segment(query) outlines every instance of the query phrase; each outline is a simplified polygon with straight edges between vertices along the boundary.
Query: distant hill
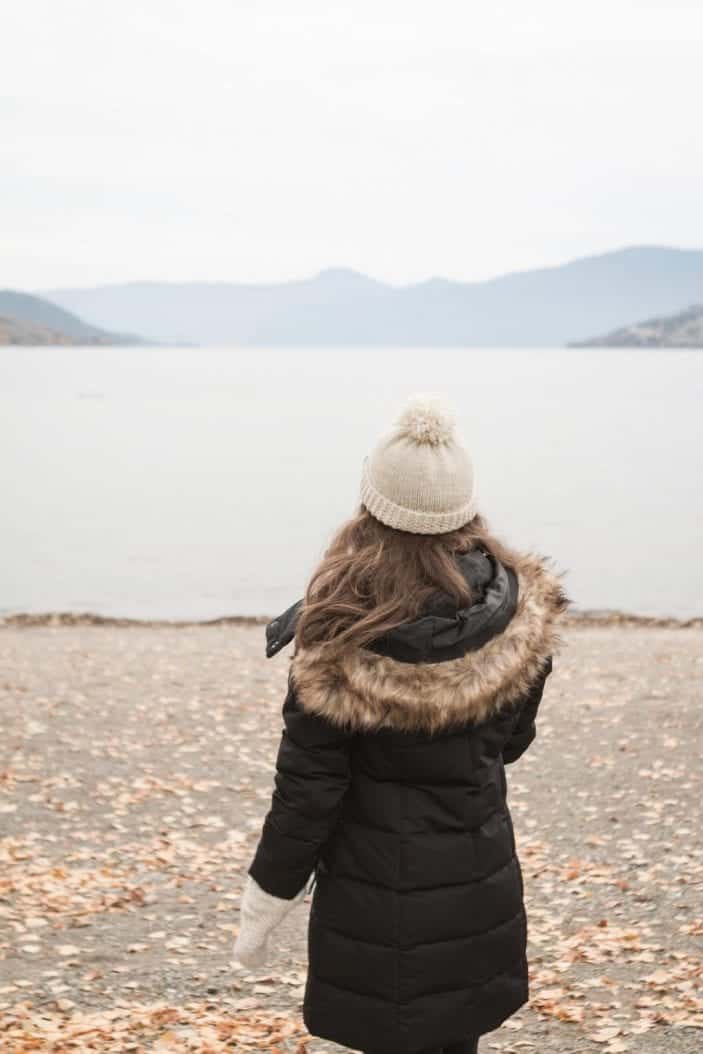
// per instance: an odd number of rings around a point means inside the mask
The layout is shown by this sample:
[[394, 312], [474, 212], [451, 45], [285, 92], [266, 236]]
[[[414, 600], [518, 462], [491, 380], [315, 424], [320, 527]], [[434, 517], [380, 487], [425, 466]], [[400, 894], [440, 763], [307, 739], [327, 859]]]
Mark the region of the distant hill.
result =
[[35, 346], [44, 345], [69, 345], [74, 343], [74, 339], [38, 323], [25, 322], [20, 320], [0, 316], [0, 346], [15, 345]]
[[74, 314], [41, 297], [11, 290], [0, 290], [0, 344], [47, 345], [53, 344], [70, 345], [134, 345], [144, 342], [139, 338], [119, 333], [113, 333], [94, 325], [85, 322]]
[[703, 348], [703, 304], [699, 304], [673, 315], [649, 319], [643, 322], [615, 330], [605, 335], [576, 343], [575, 346], [587, 347], [591, 346], [685, 348]]
[[75, 289], [55, 289], [45, 293], [50, 300], [101, 327], [140, 333], [160, 342], [237, 345], [340, 346], [448, 346], [561, 345], [590, 338], [592, 334], [613, 329], [628, 319], [668, 314], [703, 299], [703, 251], [646, 246], [629, 248], [581, 259], [556, 267], [509, 274], [488, 281], [465, 283], [438, 278], [398, 288], [343, 268], [331, 269], [305, 280], [265, 284], [140, 282]]

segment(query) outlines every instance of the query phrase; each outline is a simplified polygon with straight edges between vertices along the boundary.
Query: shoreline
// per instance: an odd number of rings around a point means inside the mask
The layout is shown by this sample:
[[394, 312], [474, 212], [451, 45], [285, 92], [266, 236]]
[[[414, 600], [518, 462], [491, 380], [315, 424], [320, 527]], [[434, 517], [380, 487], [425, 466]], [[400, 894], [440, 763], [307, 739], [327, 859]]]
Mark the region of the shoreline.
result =
[[[187, 619], [137, 618], [101, 615], [93, 612], [68, 612], [19, 612], [0, 616], [0, 629], [14, 627], [26, 628], [41, 627], [83, 626], [132, 628], [168, 628], [209, 627], [221, 625], [242, 626], [265, 626], [275, 615], [240, 615], [220, 616], [208, 619]], [[680, 618], [672, 616], [651, 616], [610, 609], [600, 610], [570, 610], [563, 618], [563, 625], [578, 627], [583, 626], [631, 626], [641, 628], [658, 628], [703, 629], [703, 616]]]

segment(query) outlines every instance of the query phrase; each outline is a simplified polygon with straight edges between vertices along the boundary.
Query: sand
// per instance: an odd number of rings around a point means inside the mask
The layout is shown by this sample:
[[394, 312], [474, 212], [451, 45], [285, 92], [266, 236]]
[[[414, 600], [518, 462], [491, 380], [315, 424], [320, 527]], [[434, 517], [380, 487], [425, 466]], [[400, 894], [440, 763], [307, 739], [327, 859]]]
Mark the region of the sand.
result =
[[[15, 619], [0, 630], [0, 1050], [60, 1050], [58, 1037], [83, 1031], [76, 1050], [337, 1051], [331, 1042], [305, 1038], [299, 1014], [306, 966], [306, 907], [297, 908], [275, 937], [272, 964], [252, 973], [231, 960], [239, 894], [270, 799], [289, 652], [265, 660], [263, 627], [254, 619], [183, 625]], [[524, 873], [528, 906], [532, 1002], [498, 1031], [482, 1039], [481, 1051], [695, 1053], [703, 1049], [703, 839], [700, 821], [703, 772], [703, 630], [699, 623], [595, 617], [570, 622], [543, 701], [537, 741], [509, 773], [509, 795]], [[39, 1037], [39, 1046], [22, 1045], [29, 1034]]]

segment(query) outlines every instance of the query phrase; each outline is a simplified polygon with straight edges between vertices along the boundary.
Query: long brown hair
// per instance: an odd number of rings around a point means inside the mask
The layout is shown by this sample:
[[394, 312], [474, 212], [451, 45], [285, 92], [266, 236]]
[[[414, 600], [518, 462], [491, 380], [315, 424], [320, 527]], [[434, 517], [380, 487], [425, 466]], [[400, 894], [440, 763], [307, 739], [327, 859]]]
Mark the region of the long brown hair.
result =
[[516, 566], [519, 555], [493, 536], [479, 513], [462, 528], [436, 535], [418, 535], [388, 527], [371, 515], [362, 503], [356, 515], [338, 529], [308, 584], [296, 626], [296, 647], [327, 646], [334, 649], [365, 645], [397, 626], [420, 616], [429, 598], [439, 590], [456, 600], [458, 607], [468, 605], [472, 600], [470, 588], [455, 561], [457, 554], [482, 548], [507, 566]]

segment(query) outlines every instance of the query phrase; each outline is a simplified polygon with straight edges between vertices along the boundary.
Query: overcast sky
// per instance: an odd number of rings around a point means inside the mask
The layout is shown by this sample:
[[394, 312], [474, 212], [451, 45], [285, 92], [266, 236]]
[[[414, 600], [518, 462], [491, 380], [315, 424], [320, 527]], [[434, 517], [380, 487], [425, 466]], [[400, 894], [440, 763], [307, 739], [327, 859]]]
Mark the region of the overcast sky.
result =
[[328, 266], [349, 266], [394, 283], [438, 275], [470, 280], [642, 242], [703, 248], [701, 99], [703, 95], [703, 4], [698, 0], [491, 1], [359, 0], [344, 5], [316, 0], [17, 0], [3, 8], [0, 72], [0, 286], [27, 288], [141, 279], [280, 280], [308, 275]]

